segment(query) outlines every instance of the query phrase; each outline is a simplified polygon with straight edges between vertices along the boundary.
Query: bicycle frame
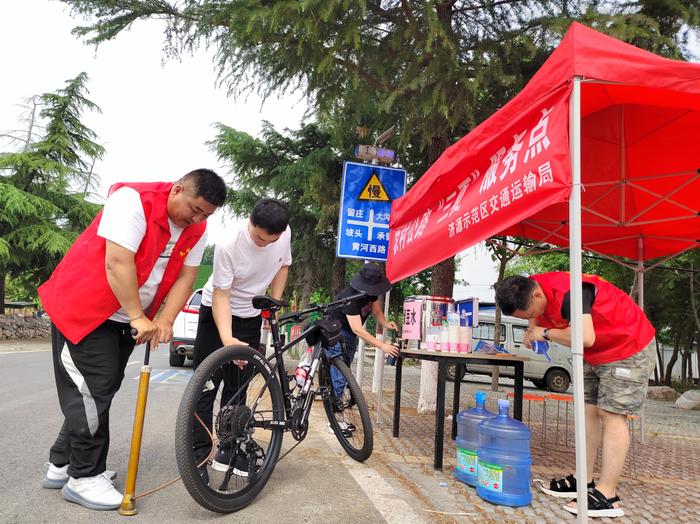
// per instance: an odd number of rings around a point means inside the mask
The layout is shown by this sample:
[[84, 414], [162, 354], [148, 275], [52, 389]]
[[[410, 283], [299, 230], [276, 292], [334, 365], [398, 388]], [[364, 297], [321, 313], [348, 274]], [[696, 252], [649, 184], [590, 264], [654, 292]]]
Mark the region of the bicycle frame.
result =
[[[283, 315], [278, 319], [274, 313], [270, 314], [269, 320], [273, 341], [274, 355], [268, 358], [268, 362], [273, 358], [277, 359], [274, 368], [278, 377], [282, 391], [285, 407], [286, 422], [285, 426], [287, 429], [292, 414], [291, 395], [283, 354], [288, 350], [303, 340], [310, 334], [319, 329], [318, 325], [312, 324], [297, 337], [288, 343], [284, 343], [280, 330], [281, 326], [294, 320], [301, 321], [315, 312], [325, 313], [348, 305], [354, 301], [365, 296], [364, 292], [331, 303], [288, 314]], [[311, 362], [312, 367], [309, 374], [308, 383], [313, 379], [321, 362], [325, 362], [325, 355], [322, 344], [317, 344], [313, 351]], [[307, 402], [304, 408], [304, 417], [308, 416], [310, 402], [307, 398]], [[341, 346], [345, 352], [344, 342], [341, 337]], [[309, 393], [307, 389], [304, 393]]]

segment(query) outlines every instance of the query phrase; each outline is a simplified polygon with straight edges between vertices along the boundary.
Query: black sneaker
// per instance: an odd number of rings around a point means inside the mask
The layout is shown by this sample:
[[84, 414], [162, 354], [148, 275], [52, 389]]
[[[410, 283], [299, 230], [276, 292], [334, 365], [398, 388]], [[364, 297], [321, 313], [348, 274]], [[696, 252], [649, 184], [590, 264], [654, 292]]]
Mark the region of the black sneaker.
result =
[[233, 470], [233, 474], [242, 477], [248, 477], [251, 472], [254, 473], [263, 465], [264, 455], [262, 449], [252, 438], [250, 441], [242, 444], [238, 451], [235, 462], [235, 466]]
[[338, 413], [342, 412], [345, 408], [345, 403], [340, 399], [334, 399], [333, 402], [333, 411], [334, 413]]
[[[539, 486], [540, 490], [546, 494], [560, 498], [577, 498], [577, 482], [574, 475], [570, 475], [563, 479], [552, 479], [548, 488], [545, 487], [543, 482], [540, 481]], [[595, 481], [592, 481], [586, 485], [588, 489], [595, 488]]]
[[217, 452], [211, 466], [213, 470], [226, 473], [232, 466], [233, 462], [233, 449], [229, 446], [224, 446], [218, 448]]

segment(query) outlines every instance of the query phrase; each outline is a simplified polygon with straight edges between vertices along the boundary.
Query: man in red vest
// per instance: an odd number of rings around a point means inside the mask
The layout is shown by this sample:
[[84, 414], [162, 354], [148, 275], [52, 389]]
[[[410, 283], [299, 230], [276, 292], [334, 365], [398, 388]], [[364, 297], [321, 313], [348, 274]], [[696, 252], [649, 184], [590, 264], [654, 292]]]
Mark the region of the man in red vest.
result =
[[[95, 510], [117, 509], [123, 497], [111, 484], [116, 474], [106, 469], [109, 440], [109, 411], [112, 399], [120, 387], [128, 359], [136, 343], [150, 342], [153, 348], [172, 339], [174, 319], [190, 294], [206, 243], [206, 219], [225, 201], [226, 187], [222, 178], [209, 169], [199, 169], [189, 173], [174, 183], [126, 183], [113, 185], [104, 208], [73, 244], [48, 281], [38, 289], [43, 306], [52, 321], [52, 346], [56, 385], [64, 421], [57, 439], [51, 448], [49, 469], [42, 483], [45, 488], [61, 488], [65, 499]], [[132, 328], [138, 333], [131, 336]]]
[[[583, 275], [583, 310], [584, 379], [587, 449], [588, 515], [592, 517], [615, 517], [624, 515], [616, 491], [628, 450], [630, 437], [627, 416], [639, 414], [645, 400], [649, 375], [654, 363], [646, 348], [654, 338], [655, 330], [642, 311], [628, 295], [600, 277]], [[529, 328], [523, 342], [529, 348], [532, 341], [552, 341], [567, 346], [571, 346], [570, 319], [570, 274], [563, 272], [553, 272], [528, 277], [516, 276], [505, 279], [496, 289], [496, 301], [505, 314], [529, 320]], [[576, 478], [571, 475], [564, 479], [551, 481], [549, 488], [540, 485], [542, 491], [553, 496], [569, 498], [576, 497]], [[602, 460], [598, 486], [593, 480], [593, 469], [602, 443]], [[563, 508], [577, 514], [576, 504], [573, 500]]]

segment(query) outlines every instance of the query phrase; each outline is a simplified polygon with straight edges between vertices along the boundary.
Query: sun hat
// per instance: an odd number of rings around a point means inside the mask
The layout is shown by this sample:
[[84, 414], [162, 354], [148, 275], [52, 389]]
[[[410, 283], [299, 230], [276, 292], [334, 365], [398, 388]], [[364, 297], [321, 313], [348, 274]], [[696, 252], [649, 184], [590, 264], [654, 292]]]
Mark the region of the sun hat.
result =
[[383, 295], [391, 288], [391, 284], [388, 279], [384, 276], [379, 266], [371, 263], [366, 263], [360, 270], [350, 281], [350, 285], [353, 289], [364, 292], [370, 295]]

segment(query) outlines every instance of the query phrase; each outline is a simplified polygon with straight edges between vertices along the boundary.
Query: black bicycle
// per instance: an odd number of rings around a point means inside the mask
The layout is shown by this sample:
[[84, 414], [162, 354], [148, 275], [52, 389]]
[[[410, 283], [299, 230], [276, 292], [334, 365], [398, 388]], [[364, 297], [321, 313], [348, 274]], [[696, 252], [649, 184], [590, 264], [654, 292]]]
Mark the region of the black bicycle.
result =
[[[265, 486], [278, 462], [306, 437], [309, 426], [309, 418], [315, 397], [320, 396], [332, 431], [345, 451], [356, 461], [363, 462], [371, 456], [373, 448], [373, 435], [369, 411], [361, 390], [344, 359], [345, 348], [341, 333], [342, 324], [328, 315], [332, 311], [344, 307], [366, 295], [358, 294], [342, 300], [277, 317], [277, 312], [288, 304], [266, 296], [255, 296], [252, 303], [269, 319], [273, 341], [274, 354], [268, 358], [259, 351], [247, 346], [226, 346], [214, 352], [198, 366], [185, 390], [178, 412], [175, 443], [177, 463], [184, 485], [195, 501], [208, 510], [225, 513], [239, 510], [252, 502]], [[299, 379], [287, 374], [283, 354], [304, 339], [309, 343], [310, 361]], [[280, 327], [291, 322], [300, 323], [315, 313], [321, 313], [321, 318], [310, 323], [297, 338], [286, 344], [280, 334]], [[297, 443], [280, 458], [283, 433], [289, 431]], [[335, 392], [331, 379], [343, 376], [346, 385], [342, 392]], [[342, 354], [330, 358], [325, 350], [341, 343]]]

